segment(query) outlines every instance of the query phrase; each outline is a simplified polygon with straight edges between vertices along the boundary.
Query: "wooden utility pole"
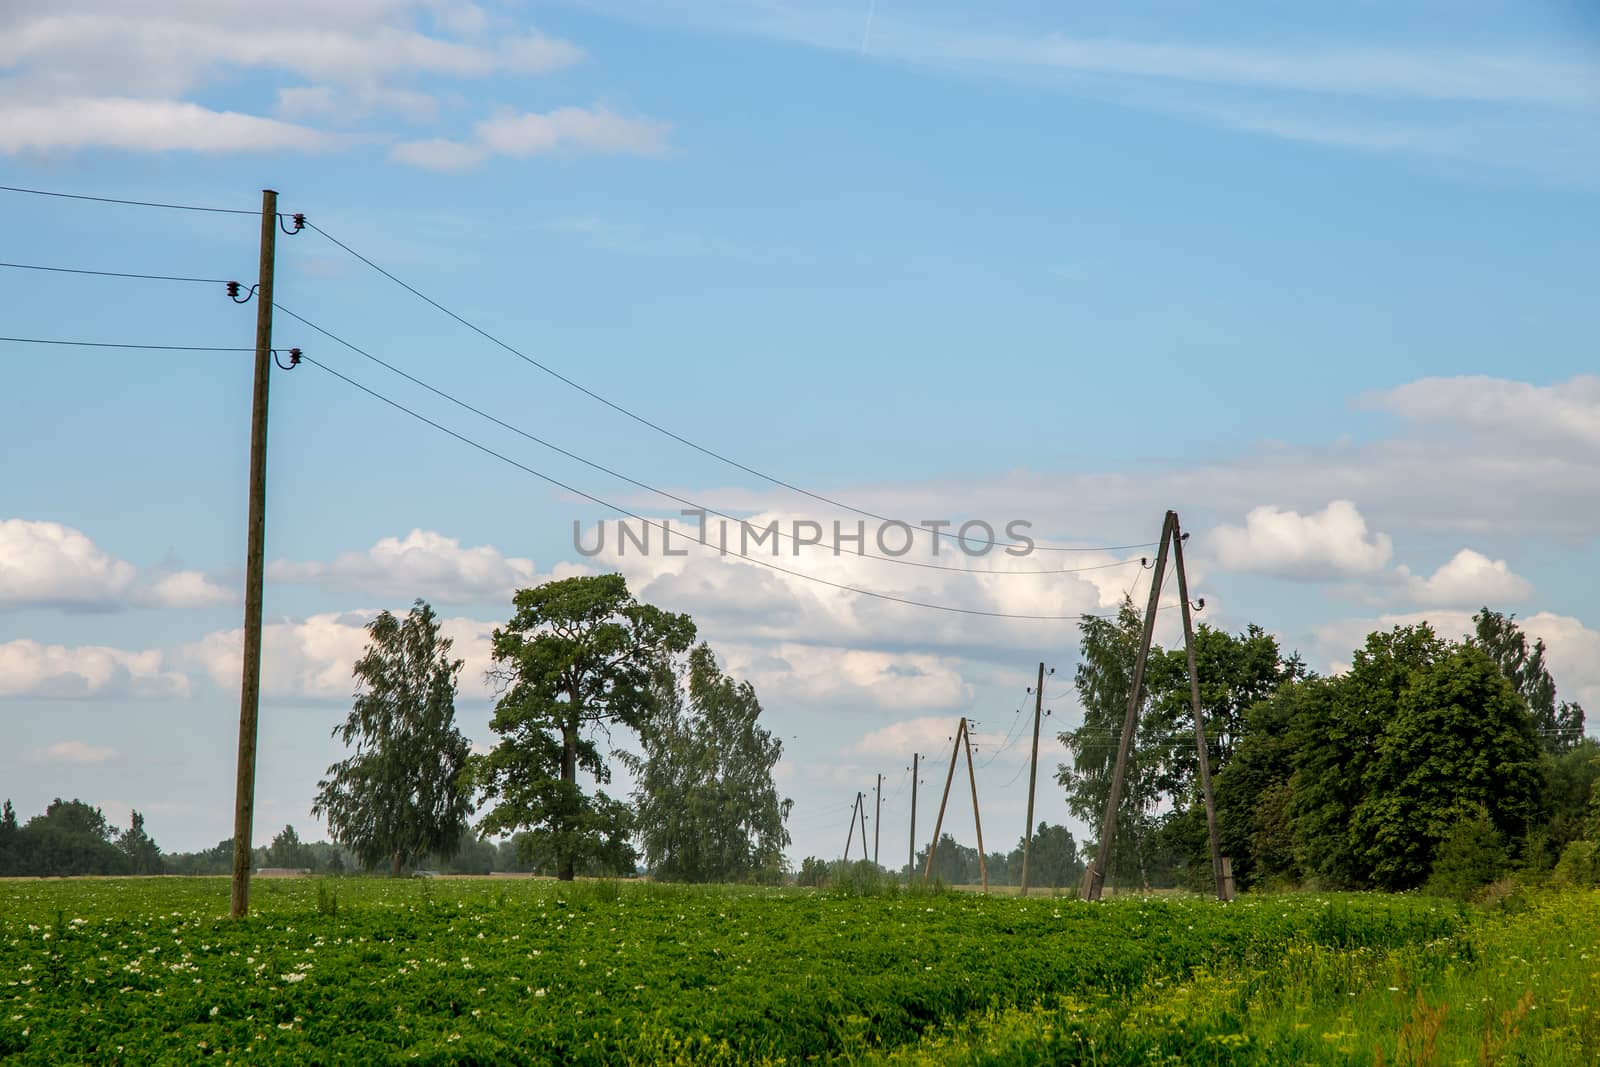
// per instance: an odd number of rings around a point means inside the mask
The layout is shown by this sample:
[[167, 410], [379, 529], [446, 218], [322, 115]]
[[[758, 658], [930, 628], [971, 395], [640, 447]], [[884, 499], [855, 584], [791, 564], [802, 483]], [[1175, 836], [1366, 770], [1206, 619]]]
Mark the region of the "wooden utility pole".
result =
[[1172, 530], [1172, 544], [1185, 640], [1186, 656], [1198, 759], [1198, 772], [1206, 815], [1210, 853], [1218, 899], [1224, 901], [1232, 900], [1231, 871], [1225, 871], [1221, 850], [1210, 772], [1196, 660], [1195, 644], [1183, 554], [1183, 539], [1176, 513], [1169, 513]]
[[867, 829], [865, 823], [864, 794], [858, 791], [858, 796], [857, 800], [860, 817], [862, 835], [863, 851], [863, 860], [867, 860]]
[[845, 861], [848, 862], [852, 845], [857, 816], [862, 800], [862, 795], [859, 790], [850, 816], [849, 829], [844, 857]]
[[909, 885], [914, 874], [915, 864], [916, 813], [918, 778], [919, 769], [918, 764], [919, 758], [918, 754], [914, 752], [913, 757], [911, 788], [912, 788], [909, 845], [909, 856], [907, 872], [907, 884]]
[[1111, 847], [1126, 766], [1137, 724], [1147, 660], [1151, 644], [1165, 571], [1168, 548], [1177, 519], [1176, 512], [1168, 511], [1165, 516], [1149, 594], [1140, 644], [1131, 681], [1127, 710], [1118, 748], [1095, 860], [1084, 872], [1081, 894], [1084, 899], [1094, 901], [1100, 900]]
[[963, 717], [961, 728], [961, 739], [965, 744], [974, 813], [981, 881], [985, 894], [988, 887], [986, 864], [975, 779], [975, 772], [970, 744], [970, 735], [966, 728], [966, 722]]
[[1035, 716], [1033, 734], [1024, 846], [1020, 882], [1020, 895], [1027, 895], [1029, 884], [1029, 866], [1031, 850], [1031, 842], [1034, 835], [1033, 823], [1039, 740], [1042, 711], [1042, 692], [1045, 675], [1045, 665], [1042, 660], [1039, 665], [1038, 680], [1035, 690]]
[[942, 796], [939, 810], [926, 864], [924, 879], [927, 883], [931, 878], [931, 870], [934, 860], [950, 790], [953, 780], [954, 771], [960, 751], [962, 739], [965, 733], [966, 719], [962, 717], [955, 737], [947, 775], [947, 780]]
[[875, 794], [875, 823], [873, 829], [873, 861], [875, 865], [879, 862], [879, 848], [881, 833], [881, 796], [883, 776], [880, 772], [877, 776], [877, 782]]
[[248, 913], [260, 682], [263, 596], [268, 399], [272, 359], [271, 344], [275, 240], [278, 224], [276, 191], [263, 189], [262, 199], [258, 282], [255, 295], [257, 310], [248, 513], [244, 634], [230, 915], [237, 920]]

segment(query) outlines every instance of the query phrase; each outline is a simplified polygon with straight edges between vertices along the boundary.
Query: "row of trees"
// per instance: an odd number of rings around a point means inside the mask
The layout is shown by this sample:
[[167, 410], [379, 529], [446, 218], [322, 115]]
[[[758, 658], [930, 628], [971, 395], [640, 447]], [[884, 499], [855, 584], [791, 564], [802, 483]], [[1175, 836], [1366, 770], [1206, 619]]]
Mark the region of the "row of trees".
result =
[[[351, 712], [334, 732], [354, 752], [327, 770], [312, 809], [365, 867], [387, 866], [394, 873], [430, 854], [448, 860], [461, 850], [471, 814], [481, 835], [512, 838], [524, 865], [566, 880], [580, 874], [634, 873], [641, 856], [657, 877], [687, 881], [775, 880], [782, 876], [790, 801], [780, 798], [771, 774], [783, 747], [760, 723], [761, 707], [752, 687], [725, 675], [689, 618], [635, 600], [619, 574], [557, 580], [515, 594], [513, 618], [492, 633], [493, 676], [501, 690], [491, 725], [499, 742], [487, 753], [475, 754], [455, 724], [454, 703], [462, 661], [454, 658], [431, 607], [419, 600], [403, 620], [385, 612], [368, 625], [370, 645], [354, 667], [359, 686]], [[614, 760], [626, 766], [637, 784], [627, 800], [607, 794]], [[640, 752], [607, 750], [618, 730], [629, 732]], [[579, 782], [580, 773], [600, 787], [586, 793]]]
[[[1010, 852], [997, 851], [986, 854], [980, 867], [978, 849], [959, 842], [947, 832], [940, 836], [931, 871], [928, 865], [928, 851], [925, 847], [917, 853], [915, 869], [902, 865], [897, 877], [908, 884], [929, 881], [950, 886], [980, 884], [986, 868], [989, 885], [1020, 885], [1025, 843], [1021, 838]], [[1030, 888], [1061, 889], [1077, 886], [1085, 869], [1072, 833], [1065, 827], [1041, 822], [1036, 830], [1028, 860]], [[855, 867], [847, 861], [827, 861], [817, 857], [807, 857], [797, 871], [798, 884], [806, 886], [824, 886]], [[871, 862], [861, 859], [856, 865]]]
[[[1196, 636], [1197, 665], [1223, 854], [1231, 855], [1237, 884], [1399, 889], [1419, 887], [1446, 870], [1454, 880], [1469, 854], [1482, 879], [1511, 864], [1547, 871], [1572, 842], [1600, 834], [1600, 745], [1583, 737], [1583, 709], [1558, 699], [1541, 641], [1530, 644], [1512, 617], [1482, 609], [1470, 639], [1450, 642], [1423, 623], [1371, 634], [1342, 675], [1317, 677], [1258, 626], [1235, 636], [1201, 626]], [[1203, 886], [1211, 877], [1184, 650], [1153, 649], [1110, 862], [1111, 876], [1127, 884]], [[1073, 759], [1057, 773], [1075, 815], [1096, 828], [1103, 813], [1142, 623], [1129, 602], [1115, 619], [1085, 619], [1075, 684], [1086, 715], [1082, 727], [1060, 734]]]

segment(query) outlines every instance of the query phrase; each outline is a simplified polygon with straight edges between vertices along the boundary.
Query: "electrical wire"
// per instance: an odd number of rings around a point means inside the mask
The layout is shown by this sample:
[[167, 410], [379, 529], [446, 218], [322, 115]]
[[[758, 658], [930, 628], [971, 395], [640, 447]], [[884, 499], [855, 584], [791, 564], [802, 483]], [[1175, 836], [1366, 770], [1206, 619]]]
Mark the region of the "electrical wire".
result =
[[107, 271], [60, 267], [11, 262], [0, 262], [0, 267], [82, 275], [187, 283], [219, 284], [228, 285], [229, 279], [208, 278]]
[[0, 337], [0, 342], [82, 347], [183, 352], [255, 352], [254, 347], [240, 347], [140, 344], [17, 337]]
[[[473, 448], [568, 492], [637, 521], [646, 526], [661, 528], [661, 524], [551, 477], [455, 431], [306, 355], [302, 361], [327, 373], [379, 401]], [[971, 616], [1026, 621], [1076, 621], [1085, 615], [1038, 615], [989, 611], [921, 601], [843, 584], [795, 570], [740, 552], [726, 553], [775, 571], [838, 590], [902, 605]], [[716, 545], [702, 545], [718, 552]]]
[[[839, 509], [886, 523], [898, 523], [913, 531], [922, 530], [954, 541], [963, 541], [960, 535], [905, 522], [854, 506], [802, 487], [745, 464], [725, 454], [693, 441], [589, 388], [517, 348], [438, 302], [309, 220], [305, 225], [347, 253], [448, 317], [514, 356], [627, 418], [705, 455], [760, 479]], [[1151, 546], [1154, 542], [1127, 545], [1088, 547], [1035, 546], [1035, 550], [1059, 552], [1124, 551]], [[986, 545], [992, 547], [1009, 547], [1008, 543], [988, 539], [966, 538], [965, 543]]]
[[[736, 522], [742, 522], [737, 516], [695, 502], [639, 480], [566, 449], [499, 418], [415, 376], [276, 302], [275, 308], [316, 332], [435, 395], [502, 428], [575, 461], [646, 491], [683, 505], [688, 509]], [[862, 550], [857, 556], [900, 565], [958, 573], [1012, 576], [1031, 576], [1078, 573], [1127, 566], [1139, 560], [1123, 560], [1081, 567], [1040, 570], [1010, 570], [990, 568], [953, 566], [889, 556]], [[794, 535], [775, 530], [777, 538], [798, 542]]]
[[111, 204], [213, 213], [249, 215], [258, 215], [259, 211], [144, 201], [95, 196], [4, 185], [0, 185], [0, 191]]

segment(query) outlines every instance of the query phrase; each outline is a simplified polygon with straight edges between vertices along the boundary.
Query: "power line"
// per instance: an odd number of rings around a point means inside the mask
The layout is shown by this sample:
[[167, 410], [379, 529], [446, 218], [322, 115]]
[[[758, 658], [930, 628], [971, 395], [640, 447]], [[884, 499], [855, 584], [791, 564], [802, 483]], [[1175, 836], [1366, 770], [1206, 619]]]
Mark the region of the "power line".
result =
[[228, 285], [229, 279], [207, 278], [93, 270], [77, 268], [57, 267], [33, 264], [10, 262], [0, 262], [0, 267], [59, 273], [161, 281]]
[[[576, 390], [632, 420], [703, 454], [758, 478], [836, 508], [886, 523], [898, 523], [913, 531], [920, 529], [951, 540], [994, 547], [1008, 547], [1007, 543], [987, 539], [963, 538], [959, 535], [893, 519], [807, 489], [745, 464], [727, 455], [695, 442], [583, 385], [522, 351], [441, 304], [313, 223], [307, 221], [306, 225], [346, 252], [448, 317], [511, 354]], [[1060, 552], [1122, 551], [1151, 546], [1154, 542], [1127, 545], [1092, 547], [1035, 546], [1036, 550]]]
[[4, 185], [0, 185], [0, 191], [92, 202], [198, 212], [250, 215], [258, 215], [259, 211], [134, 200], [95, 196]]
[[[735, 522], [743, 522], [735, 516], [696, 502], [644, 482], [564, 448], [493, 415], [415, 376], [276, 302], [276, 308], [315, 331], [425, 390], [500, 427], [573, 460], [639, 488], [683, 505], [689, 509]], [[986, 574], [1012, 576], [1071, 574], [1127, 566], [1138, 560], [1122, 560], [1089, 566], [1043, 570], [1010, 570], [991, 568], [952, 566], [884, 555], [863, 550], [857, 556], [899, 565], [967, 574]], [[798, 542], [794, 535], [775, 530], [777, 538]]]
[[4, 342], [64, 346], [140, 350], [204, 352], [255, 352], [254, 347], [233, 347], [121, 343], [17, 337], [0, 337], [0, 342]]
[[[362, 392], [467, 445], [559, 488], [652, 527], [662, 526], [638, 514], [551, 477], [457, 432], [309, 357], [303, 357], [304, 363], [317, 367]], [[778, 565], [741, 552], [728, 553], [752, 563], [811, 582], [858, 595], [920, 608], [981, 617], [1031, 621], [1076, 621], [1086, 616], [1081, 615], [1036, 615], [990, 611], [919, 601], [835, 582]], [[704, 545], [716, 551], [715, 546]]]

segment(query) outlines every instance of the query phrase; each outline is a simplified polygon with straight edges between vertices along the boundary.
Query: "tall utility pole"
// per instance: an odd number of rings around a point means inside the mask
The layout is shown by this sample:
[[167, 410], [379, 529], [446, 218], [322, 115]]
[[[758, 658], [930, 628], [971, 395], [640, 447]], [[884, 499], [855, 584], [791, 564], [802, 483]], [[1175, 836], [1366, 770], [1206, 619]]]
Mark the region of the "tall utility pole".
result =
[[[859, 790], [850, 816], [849, 830], [844, 858], [848, 862], [853, 841], [858, 812], [862, 803], [862, 795]], [[865, 833], [863, 824], [863, 838]]]
[[910, 836], [907, 884], [909, 885], [914, 874], [915, 866], [916, 810], [918, 778], [918, 753], [913, 753], [913, 760], [911, 785], [912, 789], [911, 800]]
[[1132, 676], [1126, 714], [1118, 748], [1095, 860], [1084, 872], [1081, 895], [1084, 899], [1094, 901], [1100, 899], [1114, 835], [1124, 776], [1140, 708], [1147, 659], [1150, 650], [1165, 570], [1168, 549], [1177, 517], [1175, 512], [1169, 510], [1165, 516], [1145, 614], [1141, 640]]
[[1182, 546], [1185, 535], [1181, 533], [1175, 512], [1172, 517], [1173, 551], [1185, 638], [1186, 655], [1198, 758], [1198, 771], [1207, 821], [1209, 845], [1218, 900], [1232, 900], [1231, 878], [1225, 876], [1212, 788], [1196, 661], [1195, 644]]
[[243, 653], [230, 916], [241, 919], [248, 913], [260, 682], [263, 593], [268, 398], [272, 360], [271, 344], [275, 240], [278, 224], [276, 191], [263, 189], [262, 199], [258, 282], [255, 295], [257, 310], [251, 441]]
[[880, 772], [877, 776], [877, 782], [875, 794], [875, 821], [873, 829], [873, 861], [876, 865], [879, 860], [879, 846], [881, 834], [881, 796], [883, 776]]
[[1039, 665], [1038, 680], [1035, 690], [1035, 718], [1034, 722], [1026, 823], [1020, 883], [1020, 895], [1027, 895], [1029, 884], [1029, 866], [1032, 838], [1034, 834], [1033, 823], [1039, 740], [1042, 710], [1042, 692], [1045, 675], [1045, 664], [1041, 661]]

